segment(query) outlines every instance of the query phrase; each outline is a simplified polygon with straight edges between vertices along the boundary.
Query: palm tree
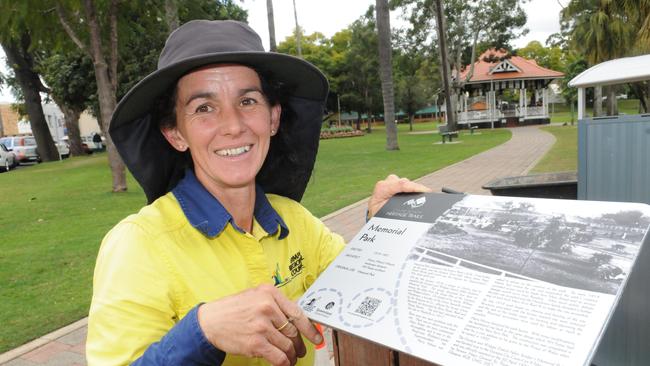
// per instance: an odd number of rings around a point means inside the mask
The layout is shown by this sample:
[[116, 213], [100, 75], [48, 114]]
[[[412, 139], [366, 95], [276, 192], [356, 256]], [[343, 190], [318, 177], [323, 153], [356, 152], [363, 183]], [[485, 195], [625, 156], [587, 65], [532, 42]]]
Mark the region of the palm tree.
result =
[[[622, 3], [617, 1], [617, 5], [621, 7], [622, 11], [629, 16], [630, 23], [633, 24], [633, 28], [638, 30], [636, 34], [636, 39], [632, 50], [633, 54], [646, 54], [650, 52], [650, 0], [623, 0]], [[639, 97], [640, 102], [639, 109], [639, 113], [647, 113], [650, 109], [650, 82], [634, 83], [631, 86]]]
[[633, 52], [640, 54], [647, 53], [650, 49], [650, 0], [622, 0], [615, 3], [619, 10], [628, 16], [629, 23], [631, 23], [633, 29], [637, 29]]
[[[267, 0], [267, 15], [269, 32], [270, 50], [270, 51], [275, 52], [277, 51], [277, 47], [276, 43], [275, 34], [274, 22], [273, 7], [272, 0]], [[294, 5], [295, 7], [295, 3], [294, 1]]]
[[386, 150], [399, 150], [395, 120], [394, 105], [394, 93], [392, 69], [392, 57], [390, 21], [388, 4], [388, 0], [376, 0], [376, 10], [380, 72], [382, 88], [384, 111], [384, 119], [387, 137], [386, 144]]
[[[634, 25], [630, 21], [631, 17], [622, 11], [622, 3], [612, 0], [572, 0], [562, 11], [561, 15], [563, 21], [571, 25], [571, 43], [574, 48], [584, 55], [590, 65], [594, 65], [609, 60], [625, 56], [631, 48], [634, 38]], [[617, 114], [615, 88], [609, 87], [607, 92], [608, 96], [609, 114]], [[600, 90], [596, 87], [594, 102], [594, 115], [598, 117], [602, 101], [599, 97]]]

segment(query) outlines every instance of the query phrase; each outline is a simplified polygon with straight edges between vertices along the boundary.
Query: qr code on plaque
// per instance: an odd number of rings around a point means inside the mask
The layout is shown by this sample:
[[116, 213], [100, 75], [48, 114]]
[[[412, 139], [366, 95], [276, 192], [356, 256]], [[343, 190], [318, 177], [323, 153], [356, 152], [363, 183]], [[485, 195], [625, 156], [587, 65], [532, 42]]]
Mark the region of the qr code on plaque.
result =
[[359, 306], [355, 311], [357, 313], [364, 316], [370, 317], [374, 313], [381, 303], [382, 301], [379, 299], [367, 296], [365, 298]]

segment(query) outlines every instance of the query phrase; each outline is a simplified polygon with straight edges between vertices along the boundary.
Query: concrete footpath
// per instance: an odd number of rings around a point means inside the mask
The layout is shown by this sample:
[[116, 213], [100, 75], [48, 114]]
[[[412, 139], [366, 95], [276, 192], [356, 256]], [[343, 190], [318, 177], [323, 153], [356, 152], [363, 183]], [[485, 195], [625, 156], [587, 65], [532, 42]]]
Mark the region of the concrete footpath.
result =
[[[417, 179], [417, 181], [439, 192], [444, 187], [467, 193], [490, 195], [489, 191], [483, 190], [481, 187], [494, 179], [507, 176], [524, 175], [539, 161], [555, 142], [554, 136], [549, 133], [539, 130], [538, 126], [511, 128], [512, 137], [508, 142], [460, 162]], [[26, 366], [35, 365], [64, 366], [85, 365], [85, 342], [87, 327], [87, 319], [83, 319], [47, 335], [0, 355], [0, 366]], [[367, 198], [328, 215], [322, 218], [325, 224], [333, 231], [343, 235], [348, 242], [364, 224]], [[329, 359], [329, 351], [325, 348], [317, 352], [317, 366], [334, 365]]]

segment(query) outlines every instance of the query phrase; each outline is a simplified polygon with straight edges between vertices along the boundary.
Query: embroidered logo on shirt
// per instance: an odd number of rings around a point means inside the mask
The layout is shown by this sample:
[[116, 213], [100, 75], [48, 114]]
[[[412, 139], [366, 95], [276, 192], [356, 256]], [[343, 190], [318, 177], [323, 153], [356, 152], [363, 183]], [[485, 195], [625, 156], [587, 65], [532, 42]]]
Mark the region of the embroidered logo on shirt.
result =
[[279, 263], [276, 263], [276, 268], [272, 278], [274, 281], [274, 287], [282, 287], [290, 282], [301, 273], [304, 268], [303, 257], [300, 250], [291, 256], [289, 266], [289, 270], [290, 274], [288, 278], [283, 278], [280, 272], [280, 268]]

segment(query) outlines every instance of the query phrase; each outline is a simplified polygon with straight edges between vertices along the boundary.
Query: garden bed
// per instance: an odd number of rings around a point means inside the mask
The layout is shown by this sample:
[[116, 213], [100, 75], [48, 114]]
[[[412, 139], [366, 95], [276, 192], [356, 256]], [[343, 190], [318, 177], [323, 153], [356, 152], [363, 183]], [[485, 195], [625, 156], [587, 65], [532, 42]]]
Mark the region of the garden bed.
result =
[[341, 129], [343, 128], [332, 128], [330, 129], [325, 129], [321, 130], [320, 139], [328, 139], [337, 138], [354, 137], [366, 135], [363, 131], [359, 130], [353, 130], [350, 128]]

